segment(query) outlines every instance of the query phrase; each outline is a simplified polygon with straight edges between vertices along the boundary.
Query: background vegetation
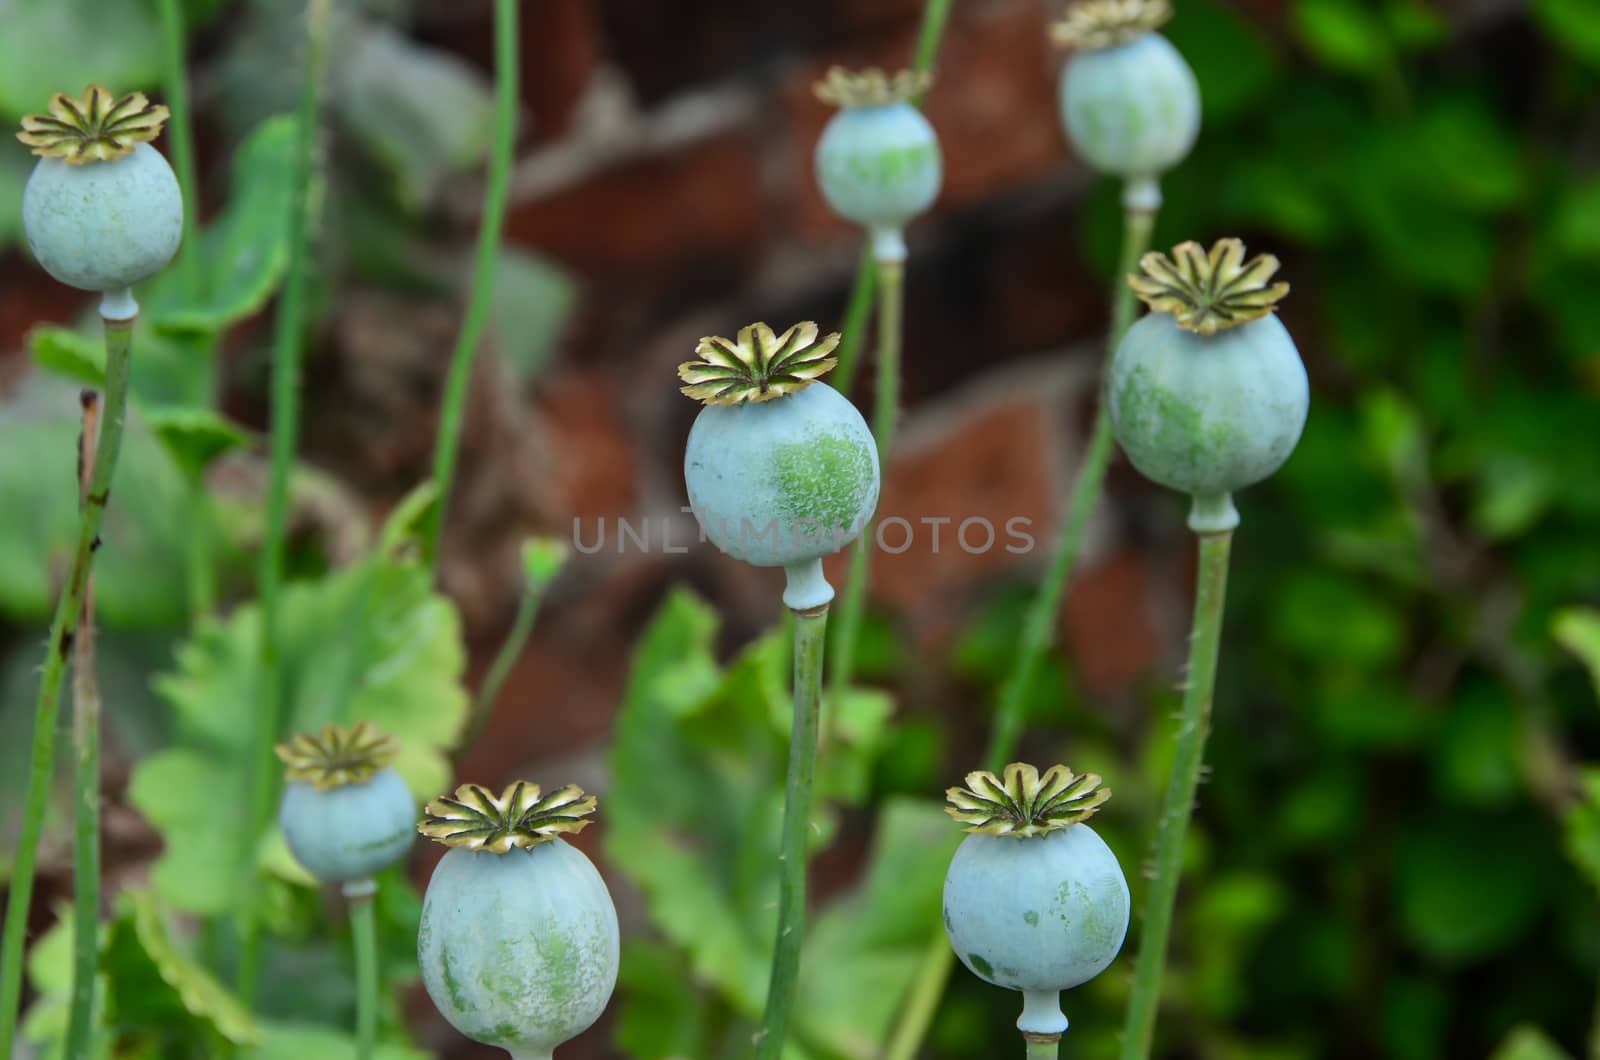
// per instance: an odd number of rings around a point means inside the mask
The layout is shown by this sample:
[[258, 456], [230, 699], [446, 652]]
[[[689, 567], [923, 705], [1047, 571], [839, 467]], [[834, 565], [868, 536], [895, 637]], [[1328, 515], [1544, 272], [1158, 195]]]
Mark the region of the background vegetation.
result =
[[[1163, 1039], [1169, 1055], [1243, 1058], [1599, 1055], [1600, 722], [1600, 551], [1600, 21], [1585, 0], [1426, 4], [1416, 0], [1179, 0], [1169, 35], [1198, 71], [1207, 107], [1199, 148], [1170, 179], [1155, 244], [1236, 234], [1280, 256], [1295, 290], [1284, 314], [1312, 372], [1314, 405], [1304, 442], [1280, 476], [1243, 496], [1216, 720], [1176, 937]], [[670, 376], [697, 336], [761, 318], [839, 320], [857, 244], [816, 213], [805, 167], [818, 118], [804, 89], [828, 61], [903, 63], [919, 5], [909, 2], [620, 4], [530, 0], [524, 9], [527, 121], [489, 347], [473, 391], [463, 484], [437, 593], [407, 546], [418, 512], [400, 501], [423, 472], [470, 243], [489, 122], [487, 5], [376, 0], [343, 5], [326, 118], [304, 458], [296, 479], [286, 672], [292, 723], [366, 715], [406, 742], [403, 770], [419, 791], [443, 791], [464, 705], [516, 606], [520, 537], [677, 509], [681, 440], [692, 412]], [[202, 121], [202, 281], [175, 272], [151, 287], [135, 351], [137, 409], [98, 567], [108, 741], [107, 875], [122, 886], [107, 943], [107, 1038], [122, 1056], [219, 1056], [230, 1042], [282, 1057], [345, 1056], [353, 997], [338, 905], [304, 884], [275, 834], [242, 828], [254, 668], [253, 551], [260, 537], [267, 311], [286, 264], [287, 166], [300, 4], [190, 0], [189, 58]], [[773, 593], [703, 547], [684, 554], [574, 556], [469, 768], [476, 780], [580, 780], [602, 794], [597, 841], [630, 937], [615, 1016], [571, 1048], [570, 1056], [734, 1057], [760, 1009], [781, 784], [786, 654]], [[885, 558], [858, 692], [834, 706], [821, 791], [834, 807], [818, 865], [825, 905], [809, 944], [798, 1026], [805, 1057], [867, 1058], [888, 1036], [933, 933], [944, 860], [956, 839], [933, 796], [973, 765], [1040, 556], [976, 567], [922, 546]], [[931, 434], [1001, 379], [1046, 380], [1066, 362], [1091, 372], [1116, 234], [1115, 192], [1074, 167], [1054, 126], [1043, 0], [962, 0], [930, 104], [953, 174], [936, 218], [911, 230], [906, 393]], [[1164, 768], [1190, 549], [1180, 505], [1117, 467], [1084, 592], [1032, 707], [1026, 757], [1102, 772], [1116, 793], [1100, 829], [1132, 871], [1144, 856]], [[97, 373], [94, 331], [15, 246], [26, 153], [0, 151], [0, 386], [0, 806], [19, 801], [40, 638], [74, 525], [74, 386]], [[9, 120], [82, 83], [160, 89], [160, 26], [145, 0], [0, 0], [0, 115]], [[28, 1029], [48, 1045], [64, 1025], [68, 947], [52, 901], [69, 890], [65, 784], [46, 848]], [[1009, 1038], [1015, 1003], [958, 971], [930, 1032], [927, 1056], [978, 1057]], [[268, 973], [253, 1012], [230, 993], [237, 864], [254, 856], [270, 875]], [[1113, 971], [1068, 1000], [1073, 1055], [1108, 1056], [1127, 979]], [[418, 892], [396, 880], [381, 891], [387, 973], [410, 985]], [[420, 1046], [468, 1057], [404, 988], [385, 1019], [394, 1057]], [[1005, 435], [996, 467], [1071, 468], [1079, 441], [1043, 455]], [[912, 519], [943, 498], [909, 471], [890, 495]], [[945, 588], [908, 604], [906, 581]]]

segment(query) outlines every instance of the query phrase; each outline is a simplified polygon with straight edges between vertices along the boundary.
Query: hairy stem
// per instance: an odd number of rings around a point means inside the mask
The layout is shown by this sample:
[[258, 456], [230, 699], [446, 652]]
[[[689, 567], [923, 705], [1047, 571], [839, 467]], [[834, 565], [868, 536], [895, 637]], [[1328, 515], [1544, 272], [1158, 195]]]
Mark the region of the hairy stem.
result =
[[59, 600], [51, 627], [35, 712], [30, 772], [13, 866], [0, 951], [0, 1057], [12, 1056], [21, 990], [24, 947], [36, 867], [36, 857], [47, 803], [55, 751], [56, 723], [66, 663], [78, 630], [95, 552], [99, 545], [99, 531], [120, 449], [125, 421], [133, 318], [105, 321], [105, 404], [94, 469], [80, 518], [78, 538], [68, 581]]
[[[1096, 506], [1113, 448], [1114, 437], [1107, 404], [1102, 397], [1092, 427], [1089, 445], [1068, 500], [1063, 519], [1063, 531], [1047, 573], [1029, 607], [1013, 660], [1004, 683], [985, 758], [985, 768], [998, 771], [1015, 755], [1020, 739], [1029, 692], [1058, 622], [1060, 606], [1078, 558], [1089, 519]], [[1122, 278], [1135, 267], [1139, 258], [1148, 247], [1155, 214], [1144, 210], [1129, 210], [1125, 212], [1119, 272], [1113, 282], [1112, 325], [1108, 342], [1108, 358], [1134, 320], [1135, 296]]]
[[[99, 951], [100, 875], [100, 789], [99, 740], [101, 697], [96, 674], [93, 573], [86, 581], [78, 631], [73, 645], [73, 728], [75, 751], [74, 924], [74, 954], [66, 1057], [89, 1055]], [[87, 507], [97, 455], [100, 411], [98, 395], [86, 390], [82, 397], [83, 417], [79, 445], [80, 512]]]
[[[886, 480], [898, 416], [903, 295], [903, 261], [880, 261], [876, 270], [879, 299], [879, 343], [876, 378], [876, 395], [872, 427], [877, 446], [881, 476]], [[853, 676], [857, 643], [864, 616], [872, 550], [877, 528], [874, 520], [865, 527], [853, 550], [850, 569], [833, 641], [834, 665], [830, 681], [830, 696], [835, 703], [848, 689]]]
[[1143, 925], [1132, 993], [1128, 1004], [1121, 1055], [1124, 1060], [1142, 1060], [1150, 1054], [1173, 912], [1181, 875], [1183, 847], [1199, 781], [1210, 720], [1225, 600], [1231, 539], [1230, 532], [1199, 535], [1199, 560], [1189, 655], [1176, 752], [1159, 819], [1153, 874], [1146, 895]]
[[458, 771], [462, 760], [481, 735], [486, 726], [503, 687], [532, 632], [544, 594], [544, 586], [530, 583], [523, 592], [514, 621], [483, 680], [474, 699], [453, 756]]
[[279, 773], [273, 747], [280, 735], [285, 692], [280, 653], [282, 591], [286, 561], [290, 486], [298, 439], [300, 363], [304, 341], [307, 261], [312, 228], [311, 185], [317, 177], [316, 147], [332, 18], [332, 0], [308, 0], [306, 12], [307, 53], [300, 94], [290, 221], [290, 254], [277, 308], [271, 368], [271, 456], [264, 538], [259, 569], [261, 621], [258, 648], [259, 701], [256, 712], [246, 840], [241, 846], [245, 861], [240, 867], [245, 907], [239, 921], [241, 947], [237, 982], [240, 995], [247, 1004], [253, 1000], [259, 967], [261, 889], [255, 862], [256, 840], [270, 819]]
[[783, 1055], [799, 969], [806, 914], [807, 860], [821, 703], [821, 685], [826, 638], [827, 606], [794, 612], [794, 718], [791, 736], [780, 855], [778, 922], [762, 1028], [757, 1037], [757, 1060], [776, 1060]]
[[345, 887], [353, 936], [357, 983], [357, 1060], [372, 1060], [376, 1045], [379, 998], [379, 964], [374, 911], [375, 886], [371, 880], [365, 880]]
[[463, 323], [452, 352], [435, 449], [432, 477], [437, 489], [437, 502], [427, 519], [421, 537], [423, 558], [437, 573], [439, 543], [450, 502], [474, 357], [491, 309], [496, 266], [500, 250], [515, 146], [518, 88], [517, 0], [495, 0], [495, 69], [496, 99], [494, 135], [471, 289]]

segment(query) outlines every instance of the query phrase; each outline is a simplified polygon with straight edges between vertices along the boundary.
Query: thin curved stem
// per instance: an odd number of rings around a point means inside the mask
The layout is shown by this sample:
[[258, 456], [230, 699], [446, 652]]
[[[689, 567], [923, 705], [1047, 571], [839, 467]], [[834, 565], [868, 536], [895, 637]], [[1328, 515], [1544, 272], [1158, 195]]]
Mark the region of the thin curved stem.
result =
[[199, 255], [199, 203], [197, 170], [186, 68], [186, 25], [181, 0], [158, 0], [158, 10], [162, 33], [163, 91], [169, 114], [167, 132], [182, 198], [185, 237], [181, 244], [175, 266], [185, 293], [192, 296], [203, 291], [208, 283]]
[[870, 239], [864, 243], [860, 261], [840, 330], [841, 338], [837, 351], [838, 362], [829, 382], [842, 393], [848, 395], [852, 388], [859, 362], [859, 355], [868, 319], [872, 309], [877, 287], [877, 273]]
[[[1008, 763], [1019, 745], [1029, 691], [1055, 630], [1065, 589], [1076, 566], [1089, 519], [1096, 506], [1113, 449], [1114, 437], [1106, 401], [1100, 400], [1093, 424], [1089, 445], [1064, 511], [1063, 532], [1047, 573], [1028, 610], [1015, 656], [1005, 681], [985, 757], [985, 769], [998, 770]], [[1108, 343], [1108, 359], [1134, 320], [1135, 294], [1121, 278], [1131, 271], [1148, 246], [1155, 214], [1144, 210], [1126, 210], [1119, 271], [1113, 285], [1112, 325]]]
[[[1113, 449], [1114, 436], [1106, 403], [1099, 402], [1085, 456], [1064, 511], [1063, 532], [1046, 575], [1028, 609], [1014, 659], [1005, 679], [984, 759], [986, 770], [999, 771], [1011, 760], [1020, 742], [1028, 696], [1057, 622], [1061, 602], [1077, 560], [1089, 517], [1096, 505]], [[1111, 328], [1108, 337], [1108, 359], [1135, 318], [1136, 302], [1132, 291], [1122, 280], [1148, 247], [1157, 214], [1153, 209], [1126, 207], [1118, 274], [1113, 283]], [[938, 997], [954, 965], [954, 956], [939, 929], [917, 982], [934, 982], [934, 1003], [905, 1008], [901, 1013], [885, 1060], [913, 1060], [930, 1025]]]
[[515, 144], [518, 94], [517, 0], [495, 0], [495, 69], [496, 99], [494, 137], [489, 160], [488, 177], [468, 306], [451, 357], [436, 443], [432, 476], [437, 489], [437, 501], [424, 526], [421, 541], [424, 561], [437, 573], [439, 542], [449, 507], [473, 362], [492, 304], [495, 271], [501, 245]]
[[349, 912], [352, 930], [357, 980], [357, 1060], [371, 1060], [376, 1046], [379, 999], [379, 964], [374, 911], [375, 887], [351, 893], [347, 888]]
[[544, 588], [530, 583], [523, 592], [513, 623], [483, 680], [470, 708], [469, 715], [453, 755], [457, 767], [483, 732], [511, 670], [520, 656], [533, 630], [544, 594]]
[[[86, 583], [79, 627], [73, 644], [73, 727], [75, 750], [74, 927], [74, 957], [66, 1057], [87, 1056], [90, 1048], [99, 952], [100, 878], [100, 790], [99, 739], [101, 700], [96, 671], [93, 574]], [[82, 399], [83, 415], [79, 446], [80, 510], [87, 505], [97, 453], [100, 411], [98, 395], [86, 391]]]
[[1123, 1034], [1122, 1060], [1142, 1060], [1150, 1055], [1173, 912], [1181, 875], [1183, 849], [1201, 771], [1210, 720], [1226, 593], [1232, 532], [1199, 535], [1199, 559], [1189, 655], [1176, 752], [1158, 824], [1153, 877], [1147, 890], [1141, 940]]
[[821, 688], [827, 624], [827, 606], [794, 612], [794, 720], [791, 734], [779, 870], [779, 913], [762, 1030], [757, 1034], [757, 1060], [776, 1060], [783, 1055], [798, 976], [805, 923], [807, 879], [807, 861], [821, 704]]
[[280, 736], [285, 694], [280, 653], [280, 609], [286, 559], [291, 474], [298, 445], [300, 364], [304, 344], [307, 260], [312, 227], [311, 184], [317, 178], [316, 146], [332, 17], [332, 0], [309, 0], [307, 7], [307, 56], [300, 94], [290, 221], [290, 254], [277, 308], [271, 372], [271, 460], [259, 578], [261, 618], [258, 648], [259, 697], [253, 741], [254, 757], [250, 787], [247, 841], [242, 844], [245, 861], [240, 867], [245, 907], [239, 922], [241, 937], [238, 989], [246, 1004], [253, 1000], [259, 967], [260, 917], [260, 884], [255, 862], [256, 838], [269, 822], [279, 773], [272, 747]]
[[[876, 271], [879, 300], [878, 324], [879, 336], [876, 377], [876, 394], [872, 427], [877, 446], [881, 477], [886, 479], [898, 418], [903, 296], [903, 261], [879, 261]], [[834, 665], [830, 681], [830, 696], [835, 703], [847, 691], [853, 677], [857, 643], [864, 616], [871, 555], [877, 525], [874, 520], [865, 527], [853, 550], [850, 569], [833, 641]]]
[[0, 951], [0, 1057], [12, 1056], [21, 990], [24, 946], [36, 868], [37, 849], [42, 831], [55, 752], [56, 723], [67, 657], [73, 646], [88, 589], [94, 554], [100, 543], [99, 532], [121, 446], [125, 421], [133, 318], [105, 321], [106, 360], [104, 413], [90, 489], [82, 506], [78, 538], [70, 573], [53, 618], [36, 706], [30, 772], [11, 878]]

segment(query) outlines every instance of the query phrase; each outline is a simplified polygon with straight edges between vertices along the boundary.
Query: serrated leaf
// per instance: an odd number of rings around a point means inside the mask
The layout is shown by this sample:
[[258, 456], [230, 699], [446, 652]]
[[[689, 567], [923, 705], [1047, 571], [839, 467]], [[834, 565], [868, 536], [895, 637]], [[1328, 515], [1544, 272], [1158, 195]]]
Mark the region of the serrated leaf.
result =
[[105, 358], [103, 345], [76, 331], [58, 326], [40, 326], [29, 332], [27, 340], [35, 362], [42, 368], [79, 383], [98, 388], [104, 387]]
[[[401, 750], [393, 763], [421, 802], [448, 787], [450, 768], [446, 755], [465, 715], [467, 696], [461, 684], [465, 661], [459, 618], [450, 602], [430, 592], [427, 572], [415, 564], [367, 561], [319, 580], [290, 584], [282, 599], [283, 640], [280, 660], [285, 688], [284, 733], [313, 730], [328, 722], [367, 720], [397, 738]], [[214, 915], [231, 910], [238, 900], [238, 871], [248, 858], [270, 857], [272, 836], [248, 836], [236, 826], [220, 832], [205, 821], [245, 819], [253, 716], [257, 702], [258, 606], [251, 604], [236, 609], [226, 620], [206, 619], [178, 649], [175, 670], [156, 679], [157, 690], [173, 709], [179, 735], [178, 745], [138, 763], [129, 796], [165, 837], [165, 849], [152, 872], [160, 895], [178, 908]]]
[[245, 445], [249, 439], [245, 431], [218, 412], [198, 406], [178, 406], [143, 410], [143, 417], [178, 465], [191, 477], [200, 477], [214, 460], [230, 451]]
[[290, 233], [288, 220], [293, 188], [296, 119], [283, 114], [262, 121], [237, 149], [230, 198], [221, 216], [200, 235], [206, 282], [203, 298], [183, 298], [176, 270], [171, 270], [149, 291], [150, 317], [159, 331], [215, 334], [260, 310], [274, 294], [288, 265]]
[[214, 1027], [223, 1038], [237, 1045], [247, 1045], [259, 1041], [261, 1033], [250, 1010], [208, 971], [177, 948], [170, 938], [153, 893], [147, 890], [124, 891], [117, 901], [125, 919], [119, 920], [119, 928], [131, 919], [134, 935], [161, 979], [175, 993], [180, 1004], [189, 1015]]

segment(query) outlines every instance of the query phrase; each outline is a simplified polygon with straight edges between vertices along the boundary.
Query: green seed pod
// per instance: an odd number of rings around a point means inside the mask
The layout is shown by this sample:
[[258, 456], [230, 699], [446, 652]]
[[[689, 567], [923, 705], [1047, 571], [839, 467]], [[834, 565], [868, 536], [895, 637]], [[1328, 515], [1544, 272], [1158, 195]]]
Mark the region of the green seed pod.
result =
[[397, 750], [394, 740], [362, 721], [350, 728], [329, 724], [317, 735], [301, 734], [275, 748], [286, 767], [287, 782], [278, 818], [288, 846], [298, 862], [314, 877], [325, 883], [350, 883], [364, 881], [405, 855], [413, 843], [416, 803], [405, 783], [388, 765]]
[[82, 291], [119, 292], [159, 272], [174, 256], [182, 236], [183, 210], [180, 188], [171, 167], [147, 142], [158, 136], [167, 117], [166, 107], [150, 105], [141, 92], [115, 99], [102, 87], [92, 85], [78, 101], [59, 93], [50, 101], [50, 114], [25, 117], [19, 138], [41, 157], [26, 185], [22, 210], [25, 235], [36, 260], [57, 280]]
[[1201, 112], [1198, 82], [1184, 58], [1156, 29], [1172, 17], [1168, 0], [1085, 0], [1071, 7], [1052, 32], [1057, 43], [1075, 50], [1061, 72], [1059, 96], [1063, 125], [1076, 152], [1098, 170], [1132, 181], [1152, 182], [1185, 158], [1198, 136]]
[[822, 578], [821, 560], [857, 538], [877, 506], [880, 468], [873, 434], [852, 402], [817, 379], [833, 367], [837, 333], [819, 339], [817, 324], [805, 321], [778, 335], [759, 322], [740, 330], [737, 341], [715, 336], [701, 339], [696, 352], [702, 359], [680, 365], [684, 394], [707, 403], [691, 429], [685, 453], [685, 478], [690, 504], [705, 536], [728, 555], [757, 567], [785, 567], [790, 579], [784, 602], [797, 611], [824, 605], [833, 592]]
[[1059, 1004], [1059, 994], [1093, 978], [1109, 966], [1120, 951], [1129, 921], [1131, 896], [1115, 855], [1084, 822], [1110, 795], [1095, 774], [1076, 775], [1060, 764], [1040, 774], [1032, 765], [1014, 763], [1005, 768], [1003, 779], [983, 770], [969, 773], [966, 787], [948, 788], [946, 811], [970, 833], [952, 859], [944, 887], [944, 924], [953, 949], [969, 970], [989, 983], [1022, 992], [1025, 1004], [1017, 1028], [1037, 1040], [1060, 1036], [1068, 1026]]
[[1194, 496], [1190, 527], [1201, 534], [1232, 529], [1239, 521], [1230, 494], [1269, 476], [1287, 460], [1303, 431], [1309, 404], [1308, 379], [1294, 342], [1272, 310], [1289, 285], [1269, 282], [1279, 266], [1276, 258], [1265, 254], [1246, 262], [1244, 245], [1237, 239], [1223, 239], [1208, 252], [1192, 241], [1176, 247], [1171, 258], [1152, 252], [1141, 260], [1142, 272], [1127, 281], [1152, 310], [1129, 330], [1114, 354], [1108, 374], [1107, 397], [1117, 439], [1135, 467], [1152, 480]]
[[554, 1048], [583, 1032], [599, 1018], [613, 993], [619, 969], [619, 927], [615, 909], [603, 879], [584, 855], [559, 837], [586, 828], [597, 801], [572, 784], [542, 797], [539, 786], [518, 781], [497, 796], [471, 783], [430, 803], [418, 830], [451, 848], [434, 870], [425, 894], [418, 940], [418, 954], [424, 985], [442, 1015], [466, 1037], [507, 1050], [515, 1060], [551, 1060]]
[[841, 109], [827, 124], [817, 144], [814, 163], [817, 180], [826, 200], [836, 213], [867, 228], [873, 237], [875, 255], [882, 261], [903, 261], [906, 253], [902, 233], [905, 225], [928, 208], [936, 198], [942, 182], [942, 158], [935, 130], [911, 100], [927, 90], [932, 77], [905, 70], [891, 77], [876, 68], [853, 74], [835, 66], [815, 89], [818, 98]]

